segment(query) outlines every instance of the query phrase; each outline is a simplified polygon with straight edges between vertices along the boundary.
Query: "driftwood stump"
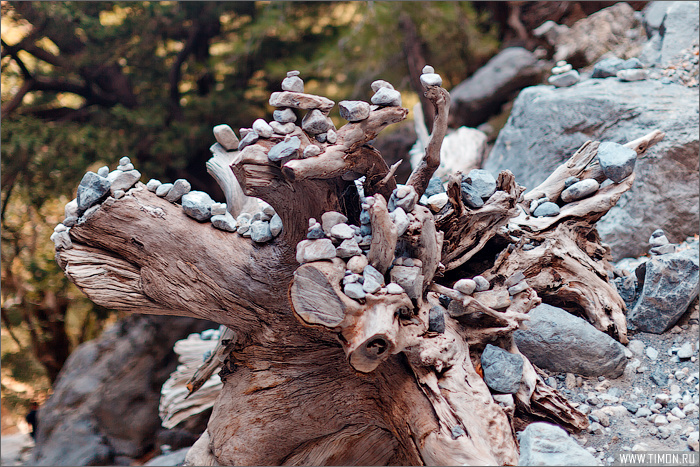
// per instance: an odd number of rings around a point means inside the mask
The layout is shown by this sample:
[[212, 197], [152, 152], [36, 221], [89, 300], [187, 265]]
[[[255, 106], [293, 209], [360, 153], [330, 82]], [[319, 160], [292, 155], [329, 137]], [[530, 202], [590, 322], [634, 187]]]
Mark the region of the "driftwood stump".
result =
[[[226, 194], [228, 210], [235, 217], [258, 197], [273, 206], [285, 226], [280, 236], [265, 244], [187, 217], [179, 206], [155, 195], [139, 183], [119, 199], [107, 198], [98, 209], [69, 229], [70, 242], [59, 244], [55, 258], [70, 279], [97, 304], [125, 311], [198, 317], [221, 323], [226, 339], [190, 381], [189, 390], [195, 392], [218, 367], [223, 384], [207, 429], [188, 456], [190, 465], [517, 465], [518, 449], [514, 426], [543, 418], [573, 430], [585, 428], [588, 419], [539, 378], [536, 368], [524, 357], [523, 378], [510, 403], [497, 402], [484, 381], [479, 358], [487, 343], [520, 355], [511, 335], [542, 300], [568, 309], [626, 343], [625, 306], [608, 279], [610, 252], [600, 241], [594, 225], [632, 184], [633, 175], [580, 201], [562, 203], [557, 217], [534, 217], [530, 210], [533, 200], [557, 201], [568, 177], [605, 179], [596, 159], [598, 143], [590, 141], [541, 185], [526, 194], [507, 170], [498, 176], [497, 189], [479, 209], [465, 205], [460, 194], [461, 174], [454, 174], [447, 186], [448, 201], [437, 214], [415, 201], [421, 198], [440, 160], [440, 145], [447, 129], [448, 92], [427, 79], [426, 96], [435, 106], [434, 128], [423, 159], [405, 186], [396, 186], [393, 171], [369, 143], [383, 128], [406, 118], [408, 111], [397, 105], [371, 107], [368, 117], [343, 126], [324, 144], [295, 124], [292, 133], [262, 138], [240, 150], [227, 151], [217, 144], [208, 167]], [[382, 287], [353, 300], [343, 289], [350, 258], [329, 258], [298, 264], [297, 245], [306, 238], [309, 221], [332, 211], [344, 214], [348, 224], [359, 226], [363, 208], [370, 220], [373, 238], [363, 254], [386, 283], [407, 278], [400, 289]], [[272, 106], [316, 110], [327, 116], [333, 104], [319, 96], [286, 91], [272, 95]], [[466, 294], [451, 287], [458, 280], [479, 274], [490, 282], [488, 289]], [[274, 161], [267, 157], [272, 147], [295, 136], [300, 141], [299, 149], [286, 159]], [[655, 133], [628, 145], [640, 153], [663, 136]], [[409, 225], [399, 230], [393, 208], [403, 201]], [[320, 154], [303, 158], [306, 146], [319, 145]]]

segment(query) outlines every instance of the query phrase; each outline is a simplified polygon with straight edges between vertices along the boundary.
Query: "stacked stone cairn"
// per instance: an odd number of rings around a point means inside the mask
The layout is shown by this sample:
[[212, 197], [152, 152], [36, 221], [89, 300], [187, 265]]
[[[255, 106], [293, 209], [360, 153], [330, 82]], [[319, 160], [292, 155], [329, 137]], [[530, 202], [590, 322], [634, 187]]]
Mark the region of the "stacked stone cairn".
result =
[[557, 62], [555, 67], [553, 67], [551, 71], [552, 75], [548, 78], [548, 82], [558, 88], [571, 86], [579, 82], [580, 78], [578, 71], [573, 69], [572, 65], [563, 60]]
[[[560, 213], [560, 209], [563, 205], [589, 197], [596, 193], [602, 187], [596, 179], [588, 179], [580, 180], [575, 177], [568, 177], [564, 183], [564, 189], [560, 196], [558, 205], [556, 200], [550, 200], [546, 196], [533, 201], [529, 209], [535, 217], [557, 217]], [[614, 183], [620, 183], [633, 173], [637, 155], [634, 150], [613, 142], [602, 142], [598, 148], [597, 159], [605, 176]]]
[[88, 171], [83, 177], [78, 187], [76, 198], [65, 205], [65, 220], [56, 226], [50, 238], [54, 243], [57, 249], [68, 249], [72, 248], [69, 231], [72, 226], [82, 224], [99, 208], [101, 203], [106, 202], [111, 203], [123, 197], [141, 179], [141, 173], [135, 169], [129, 158], [125, 156], [120, 159], [117, 169], [111, 172], [107, 166], [102, 166], [96, 173]]

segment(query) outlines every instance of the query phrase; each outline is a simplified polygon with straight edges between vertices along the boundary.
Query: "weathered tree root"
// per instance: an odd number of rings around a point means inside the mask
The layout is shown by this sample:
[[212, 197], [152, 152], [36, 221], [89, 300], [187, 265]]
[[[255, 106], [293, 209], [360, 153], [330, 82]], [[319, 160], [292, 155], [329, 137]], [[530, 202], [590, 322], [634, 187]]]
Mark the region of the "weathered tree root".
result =
[[[608, 280], [609, 252], [601, 243], [593, 224], [629, 189], [635, 176], [602, 188], [590, 197], [566, 204], [558, 200], [568, 176], [600, 179], [605, 176], [595, 158], [599, 143], [589, 142], [540, 186], [525, 194], [508, 170], [498, 175], [497, 190], [480, 209], [471, 209], [462, 202], [459, 173], [448, 183], [448, 204], [436, 216], [417, 202], [439, 163], [439, 148], [446, 131], [449, 94], [442, 87], [427, 85], [426, 97], [435, 105], [436, 117], [425, 157], [404, 187], [397, 187], [392, 171], [368, 143], [386, 126], [404, 119], [408, 111], [398, 106], [372, 107], [367, 118], [342, 126], [333, 142], [321, 142], [297, 126], [288, 136], [274, 134], [234, 152], [216, 148], [209, 169], [222, 186], [230, 213], [245, 212], [254, 196], [270, 203], [283, 221], [284, 233], [269, 243], [260, 244], [189, 219], [181, 209], [137, 185], [121, 199], [108, 198], [89, 218], [70, 229], [71, 249], [58, 247], [56, 258], [70, 279], [98, 304], [127, 311], [202, 317], [225, 325], [227, 338], [187, 383], [191, 394], [220, 366], [223, 385], [207, 429], [188, 456], [188, 464], [313, 465], [349, 464], [378, 465], [516, 465], [519, 458], [514, 426], [532, 419], [549, 419], [571, 430], [586, 428], [587, 418], [539, 378], [536, 368], [518, 350], [511, 335], [542, 300], [563, 306], [626, 343], [624, 304]], [[482, 378], [480, 359], [487, 343], [523, 357], [523, 376], [509, 406], [493, 394]], [[308, 227], [330, 210], [344, 214], [348, 224], [335, 237], [323, 227], [306, 245], [317, 247], [320, 257], [295, 255], [297, 244], [306, 237]], [[271, 104], [303, 109], [319, 109], [325, 117], [332, 105], [323, 97], [287, 91], [272, 96]], [[373, 235], [362, 251], [344, 259], [327, 250], [332, 241], [354, 241], [369, 224]], [[283, 161], [273, 161], [267, 156], [274, 145], [298, 137], [300, 149]], [[487, 290], [474, 291], [453, 282], [475, 268], [489, 282]], [[530, 208], [543, 197], [561, 204], [558, 216], [534, 217]], [[640, 154], [663, 136], [656, 132], [628, 144]], [[316, 156], [300, 157], [311, 144], [319, 147]], [[484, 266], [484, 251], [501, 252]], [[364, 175], [364, 198], [353, 181]], [[221, 169], [230, 163], [234, 178]], [[352, 298], [346, 285], [355, 284]]]

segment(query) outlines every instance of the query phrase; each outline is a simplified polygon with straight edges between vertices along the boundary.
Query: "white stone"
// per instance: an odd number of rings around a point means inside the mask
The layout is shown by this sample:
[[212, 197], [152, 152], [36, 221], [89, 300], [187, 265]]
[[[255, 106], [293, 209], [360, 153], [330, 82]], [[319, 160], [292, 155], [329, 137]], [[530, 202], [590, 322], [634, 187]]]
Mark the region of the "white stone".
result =
[[344, 223], [340, 223], [333, 226], [330, 230], [330, 236], [334, 238], [342, 240], [351, 239], [354, 237], [354, 232], [351, 227]]
[[348, 270], [355, 274], [361, 274], [366, 266], [368, 265], [368, 261], [366, 256], [362, 255], [354, 256], [348, 260], [347, 265]]
[[476, 282], [471, 279], [461, 279], [454, 284], [453, 288], [459, 292], [467, 295], [471, 295], [475, 291], [476, 287]]
[[427, 202], [426, 203], [429, 209], [434, 212], [439, 212], [447, 203], [449, 199], [447, 193], [437, 193], [427, 198]]
[[235, 232], [237, 229], [237, 222], [229, 212], [225, 211], [224, 214], [219, 214], [211, 216], [211, 222], [213, 226], [218, 229], [230, 232]]
[[388, 294], [399, 294], [404, 293], [404, 289], [399, 285], [395, 283], [391, 282], [386, 286], [386, 290]]
[[398, 206], [394, 211], [390, 213], [390, 217], [395, 225], [397, 229], [397, 235], [402, 236], [406, 231], [410, 223], [408, 217], [403, 209]]
[[77, 199], [74, 199], [70, 201], [65, 205], [64, 213], [66, 218], [74, 217], [78, 217], [78, 208]]
[[261, 119], [256, 119], [252, 126], [253, 131], [257, 133], [259, 137], [264, 138], [270, 138], [274, 133], [272, 128], [265, 120]]
[[279, 215], [275, 213], [271, 218], [269, 222], [270, 224], [270, 230], [273, 236], [278, 236], [281, 232], [283, 228], [283, 224], [281, 219]]
[[150, 179], [147, 183], [146, 186], [148, 190], [155, 193], [158, 187], [162, 185], [162, 183], [158, 180], [154, 179]]
[[303, 152], [303, 158], [313, 157], [318, 155], [321, 153], [321, 149], [319, 146], [311, 144], [306, 147]]
[[316, 240], [302, 240], [297, 246], [297, 261], [301, 264], [314, 261], [336, 258], [336, 250], [330, 239], [318, 239]]

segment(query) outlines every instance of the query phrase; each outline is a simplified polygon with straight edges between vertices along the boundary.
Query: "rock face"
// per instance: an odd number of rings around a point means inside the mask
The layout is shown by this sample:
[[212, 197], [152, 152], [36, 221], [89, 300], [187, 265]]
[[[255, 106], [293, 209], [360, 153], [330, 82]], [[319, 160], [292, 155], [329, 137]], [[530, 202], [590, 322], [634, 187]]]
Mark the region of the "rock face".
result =
[[495, 173], [505, 169], [511, 170], [520, 184], [533, 189], [559, 165], [570, 157], [587, 140], [609, 141], [625, 143], [657, 129], [666, 133], [665, 138], [636, 161], [635, 172], [636, 178], [631, 190], [624, 194], [616, 206], [596, 224], [603, 241], [611, 245], [614, 260], [646, 254], [646, 241], [653, 230], [661, 226], [672, 240], [677, 241], [698, 232], [698, 152], [700, 148], [698, 133], [698, 89], [651, 80], [632, 82], [621, 82], [615, 78], [587, 80], [569, 88], [556, 89], [545, 86], [531, 87], [522, 91], [516, 100], [509, 120], [501, 132], [483, 168]]
[[674, 253], [652, 256], [646, 263], [644, 282], [640, 297], [633, 309], [628, 313], [628, 327], [641, 331], [660, 334], [671, 328], [678, 320], [698, 294], [699, 288], [699, 277], [698, 244], [694, 243], [691, 248]]
[[177, 366], [177, 358], [172, 349], [175, 342], [194, 332], [198, 332], [215, 325], [205, 321], [189, 318], [161, 316], [132, 315], [115, 325], [98, 338], [81, 345], [69, 357], [54, 386], [52, 395], [39, 412], [39, 430], [30, 465], [128, 465], [152, 447], [161, 428], [158, 413], [161, 386]]
[[543, 422], [536, 422], [527, 426], [525, 430], [517, 434], [520, 445], [520, 457], [518, 465], [525, 466], [578, 466], [601, 465], [599, 461], [567, 434], [565, 430], [557, 426]]
[[501, 106], [508, 101], [522, 88], [540, 83], [546, 68], [544, 64], [540, 64], [535, 55], [524, 48], [512, 47], [503, 50], [477, 71], [472, 76], [455, 87], [450, 92], [452, 101], [449, 114], [450, 126], [454, 128], [464, 125], [470, 127], [474, 127], [484, 122], [491, 116], [500, 112]]
[[698, 2], [675, 1], [676, 2], [654, 2], [645, 9], [645, 26], [650, 37], [640, 55], [642, 62], [648, 66], [659, 66], [664, 67], [671, 63], [677, 56], [679, 52], [690, 47], [693, 43], [698, 41], [699, 27], [699, 7]]
[[545, 304], [540, 304], [529, 313], [530, 319], [525, 330], [519, 330], [514, 333], [514, 338], [520, 351], [536, 366], [558, 372], [572, 373], [585, 376], [605, 376], [615, 378], [622, 375], [627, 361], [624, 352], [624, 346], [607, 335], [598, 330], [582, 319], [574, 316], [562, 309]]

